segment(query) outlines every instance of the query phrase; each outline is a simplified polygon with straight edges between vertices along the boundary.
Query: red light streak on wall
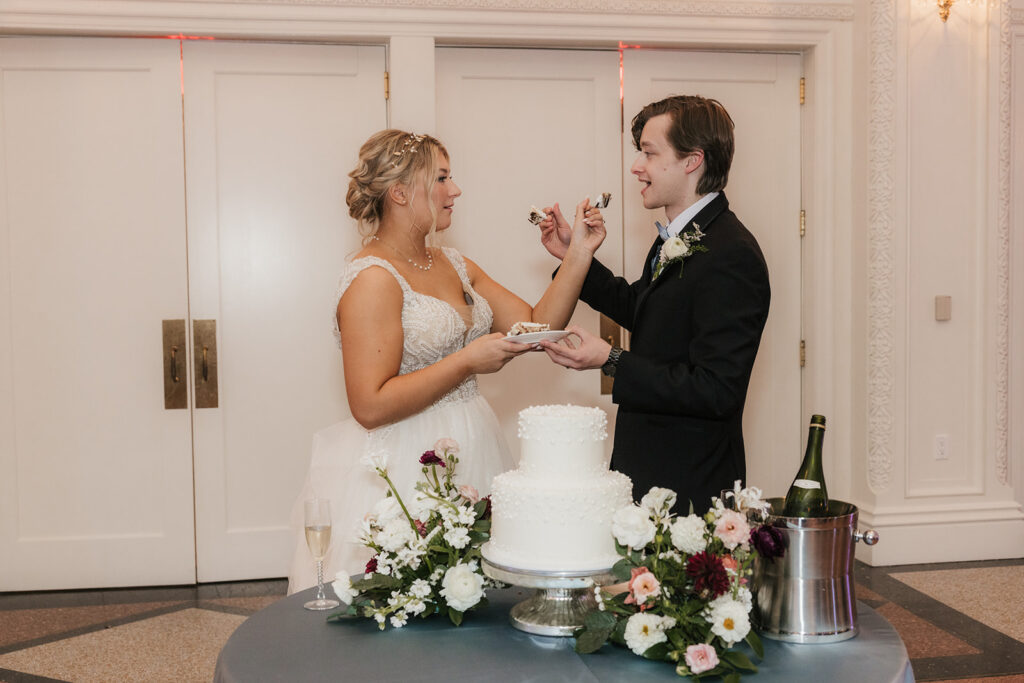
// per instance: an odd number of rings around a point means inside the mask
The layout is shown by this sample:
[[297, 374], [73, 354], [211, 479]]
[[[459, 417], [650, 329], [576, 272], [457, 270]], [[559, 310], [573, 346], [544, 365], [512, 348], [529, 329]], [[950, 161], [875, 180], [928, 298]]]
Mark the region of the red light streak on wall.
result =
[[181, 93], [184, 97], [184, 75], [183, 52], [183, 41], [188, 40], [216, 40], [215, 36], [205, 36], [193, 35], [178, 34], [174, 35], [156, 36], [159, 39], [179, 40], [179, 68]]

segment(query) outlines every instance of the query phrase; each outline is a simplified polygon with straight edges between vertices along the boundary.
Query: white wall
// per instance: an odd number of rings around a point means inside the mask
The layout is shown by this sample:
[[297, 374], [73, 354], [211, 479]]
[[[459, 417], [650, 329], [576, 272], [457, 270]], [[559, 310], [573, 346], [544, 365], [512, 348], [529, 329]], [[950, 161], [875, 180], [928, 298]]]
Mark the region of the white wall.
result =
[[[1011, 137], [1011, 123], [1024, 119], [1024, 0], [998, 3], [959, 0], [943, 24], [932, 0], [717, 2], [618, 0], [551, 0], [542, 13], [531, 0], [408, 0], [404, 3], [346, 0], [208, 3], [141, 0], [133, 3], [73, 0], [7, 0], [0, 11], [0, 30], [6, 32], [140, 34], [389, 42], [393, 89], [405, 84], [389, 105], [392, 124], [433, 129], [431, 45], [464, 44], [610, 47], [620, 44], [674, 47], [797, 50], [804, 54], [808, 83], [803, 188], [807, 213], [804, 322], [808, 348], [803, 409], [829, 415], [830, 491], [860, 506], [863, 525], [878, 528], [883, 541], [860, 556], [875, 565], [1024, 556], [1024, 483], [1024, 369], [1024, 283], [1012, 277], [1024, 264], [1023, 189], [1024, 145]], [[939, 323], [934, 316], [934, 296], [952, 296], [952, 320]], [[949, 435], [949, 458], [935, 460], [935, 435]]]

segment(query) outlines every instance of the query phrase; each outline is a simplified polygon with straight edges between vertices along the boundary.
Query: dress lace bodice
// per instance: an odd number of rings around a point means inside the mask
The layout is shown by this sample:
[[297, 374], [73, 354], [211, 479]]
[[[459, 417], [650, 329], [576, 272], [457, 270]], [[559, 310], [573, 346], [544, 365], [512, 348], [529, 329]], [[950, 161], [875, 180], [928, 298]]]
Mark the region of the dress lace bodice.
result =
[[[457, 272], [465, 293], [472, 301], [472, 324], [468, 329], [462, 316], [448, 302], [415, 291], [393, 265], [384, 259], [372, 256], [355, 259], [349, 263], [340, 279], [335, 302], [339, 300], [358, 275], [367, 268], [374, 266], [384, 268], [397, 280], [403, 292], [402, 320], [403, 336], [403, 350], [399, 374], [406, 374], [433, 364], [491, 330], [493, 314], [488, 302], [473, 289], [461, 254], [453, 248], [443, 246], [442, 251]], [[478, 393], [475, 377], [470, 377], [443, 397], [435, 405], [466, 399]], [[335, 318], [334, 332], [340, 346], [340, 335]]]

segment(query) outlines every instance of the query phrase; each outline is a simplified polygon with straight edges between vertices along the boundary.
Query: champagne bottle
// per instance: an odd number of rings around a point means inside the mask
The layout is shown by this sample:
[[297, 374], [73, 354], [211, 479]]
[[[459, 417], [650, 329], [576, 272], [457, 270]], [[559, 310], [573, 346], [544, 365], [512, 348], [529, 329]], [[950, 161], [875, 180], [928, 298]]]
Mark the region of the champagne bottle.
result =
[[790, 517], [822, 517], [828, 514], [828, 496], [824, 478], [822, 463], [822, 446], [825, 429], [825, 416], [812, 414], [804, 459], [786, 496], [783, 515]]

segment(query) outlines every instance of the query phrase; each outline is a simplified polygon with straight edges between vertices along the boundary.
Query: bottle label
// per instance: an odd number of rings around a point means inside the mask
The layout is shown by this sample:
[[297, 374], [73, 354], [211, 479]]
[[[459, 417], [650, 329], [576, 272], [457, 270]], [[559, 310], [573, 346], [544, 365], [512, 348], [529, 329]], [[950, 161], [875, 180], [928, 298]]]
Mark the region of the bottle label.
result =
[[822, 485], [818, 482], [813, 480], [801, 479], [796, 479], [793, 483], [793, 485], [799, 488], [806, 489], [820, 489]]

